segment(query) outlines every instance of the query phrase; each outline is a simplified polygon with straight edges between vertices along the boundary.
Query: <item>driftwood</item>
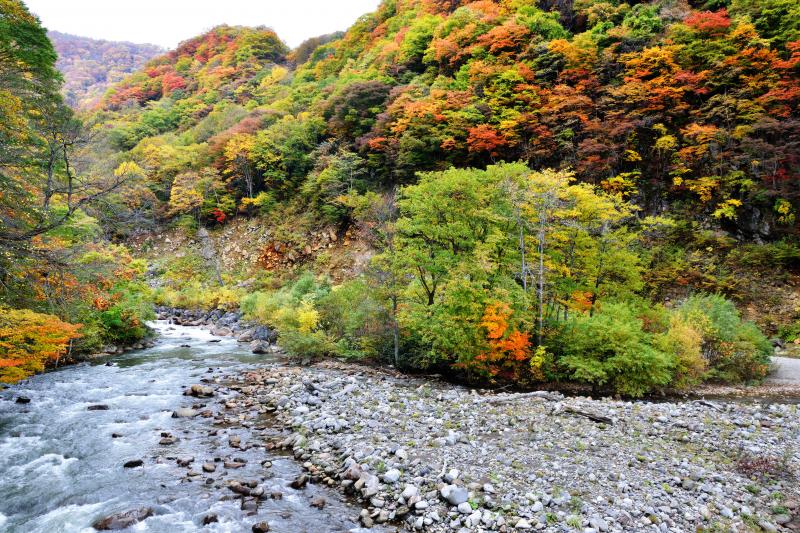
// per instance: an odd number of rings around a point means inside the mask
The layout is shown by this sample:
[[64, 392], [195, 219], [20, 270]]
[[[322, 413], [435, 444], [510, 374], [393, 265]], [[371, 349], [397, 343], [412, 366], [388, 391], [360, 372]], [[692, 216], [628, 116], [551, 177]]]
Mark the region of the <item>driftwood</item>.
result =
[[614, 422], [611, 418], [598, 414], [585, 411], [582, 411], [572, 407], [565, 407], [563, 412], [575, 415], [582, 416], [591, 420], [598, 423], [603, 423], [613, 425]]
[[473, 403], [487, 403], [492, 404], [509, 402], [526, 399], [534, 399], [554, 401], [562, 400], [563, 396], [558, 393], [553, 393], [545, 391], [536, 391], [528, 393], [509, 394], [504, 396], [496, 395], [473, 400]]

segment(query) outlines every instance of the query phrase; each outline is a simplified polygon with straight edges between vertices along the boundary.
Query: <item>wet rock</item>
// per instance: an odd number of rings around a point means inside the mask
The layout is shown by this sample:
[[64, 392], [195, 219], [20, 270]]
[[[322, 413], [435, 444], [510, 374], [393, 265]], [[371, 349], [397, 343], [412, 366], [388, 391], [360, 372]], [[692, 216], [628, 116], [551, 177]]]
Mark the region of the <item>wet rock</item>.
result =
[[109, 410], [109, 406], [104, 404], [100, 404], [96, 405], [91, 405], [87, 407], [88, 412], [89, 411], [94, 411]]
[[194, 460], [194, 457], [190, 456], [185, 456], [181, 457], [178, 457], [176, 460], [177, 464], [182, 467], [186, 467], [190, 465]]
[[143, 460], [139, 459], [135, 459], [137, 460], [131, 460], [124, 463], [123, 466], [125, 468], [134, 468], [143, 466]]
[[258, 509], [258, 502], [254, 499], [247, 498], [249, 499], [243, 499], [240, 507], [242, 511], [245, 511], [249, 513], [256, 513]]
[[31, 399], [27, 397], [23, 396], [19, 396], [15, 398], [15, 403], [22, 404], [29, 404], [31, 401]]
[[216, 471], [216, 466], [212, 463], [207, 463], [209, 462], [202, 464], [202, 470], [205, 472], [210, 473]]
[[199, 413], [195, 410], [190, 408], [177, 408], [172, 414], [172, 418], [190, 418], [195, 416]]
[[93, 528], [100, 531], [111, 530], [120, 530], [125, 529], [152, 516], [154, 511], [150, 508], [139, 508], [111, 515], [107, 517], [97, 521], [93, 524]]
[[241, 438], [237, 435], [231, 435], [229, 438], [229, 445], [234, 448], [239, 448], [241, 445]]
[[320, 496], [313, 498], [310, 502], [310, 506], [320, 509], [324, 508], [327, 502], [325, 498]]
[[203, 525], [207, 525], [218, 522], [218, 516], [215, 514], [211, 514], [204, 516], [202, 522]]
[[210, 387], [198, 384], [195, 384], [185, 391], [184, 395], [198, 397], [211, 397], [214, 393], [214, 389]]
[[304, 488], [307, 484], [309, 480], [308, 476], [305, 474], [301, 474], [290, 483], [291, 487], [298, 490]]
[[270, 527], [268, 523], [265, 521], [254, 524], [251, 529], [252, 533], [267, 533], [270, 531]]
[[118, 433], [112, 433], [111, 436], [112, 439], [120, 438], [124, 436], [123, 435]]
[[270, 353], [270, 347], [268, 343], [264, 341], [256, 340], [250, 344], [250, 349], [253, 354], [265, 354]]

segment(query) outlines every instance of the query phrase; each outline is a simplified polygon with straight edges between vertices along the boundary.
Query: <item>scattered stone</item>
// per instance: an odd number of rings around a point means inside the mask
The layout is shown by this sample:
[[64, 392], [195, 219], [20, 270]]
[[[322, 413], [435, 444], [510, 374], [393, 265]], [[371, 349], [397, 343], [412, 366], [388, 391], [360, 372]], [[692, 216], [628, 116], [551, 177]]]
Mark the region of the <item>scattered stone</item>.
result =
[[143, 460], [139, 459], [135, 459], [137, 460], [131, 460], [124, 463], [123, 466], [125, 468], [134, 468], [143, 466]]
[[401, 472], [397, 469], [391, 469], [383, 474], [383, 478], [384, 482], [393, 484], [397, 482], [401, 476]]
[[452, 505], [456, 506], [467, 501], [468, 499], [468, 491], [462, 487], [454, 485], [447, 485], [440, 490], [441, 497], [447, 501]]
[[218, 522], [218, 516], [215, 514], [211, 514], [204, 516], [202, 522], [203, 525], [207, 525]]

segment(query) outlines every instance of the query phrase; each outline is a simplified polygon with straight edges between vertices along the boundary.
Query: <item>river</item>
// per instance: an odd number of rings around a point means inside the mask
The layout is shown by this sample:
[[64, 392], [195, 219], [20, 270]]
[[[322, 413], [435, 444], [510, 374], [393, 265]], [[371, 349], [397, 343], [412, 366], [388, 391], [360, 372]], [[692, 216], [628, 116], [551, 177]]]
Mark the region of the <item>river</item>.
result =
[[[19, 533], [90, 532], [95, 521], [114, 513], [147, 507], [155, 514], [130, 529], [151, 532], [249, 532], [254, 523], [267, 521], [274, 532], [331, 532], [356, 530], [359, 509], [334, 492], [314, 485], [298, 491], [287, 486], [303, 470], [291, 457], [269, 454], [260, 446], [242, 451], [228, 447], [228, 436], [236, 433], [244, 443], [251, 440], [247, 428], [213, 426], [211, 418], [172, 418], [173, 410], [202, 403], [219, 408], [220, 396], [201, 399], [183, 396], [184, 386], [270, 362], [268, 356], [254, 355], [230, 338], [214, 338], [201, 328], [173, 326], [161, 321], [152, 324], [160, 335], [155, 347], [89, 363], [82, 363], [41, 374], [0, 393], [0, 531]], [[224, 485], [229, 479], [256, 480], [267, 493], [280, 492], [283, 498], [262, 500], [255, 511], [242, 510], [242, 500]], [[222, 467], [224, 460], [245, 459], [245, 467], [234, 470]], [[165, 432], [179, 439], [173, 445], [159, 444]], [[176, 458], [194, 457], [190, 467], [179, 467]], [[214, 473], [201, 472], [201, 464], [215, 461]], [[142, 459], [143, 467], [123, 468], [124, 462]], [[322, 497], [326, 501], [323, 510], [310, 506], [311, 501]], [[203, 526], [203, 521], [214, 514], [217, 521]], [[16, 403], [18, 397], [30, 398], [29, 404]], [[97, 405], [108, 406], [107, 410], [88, 410]], [[272, 461], [272, 467], [261, 466], [265, 458]]]

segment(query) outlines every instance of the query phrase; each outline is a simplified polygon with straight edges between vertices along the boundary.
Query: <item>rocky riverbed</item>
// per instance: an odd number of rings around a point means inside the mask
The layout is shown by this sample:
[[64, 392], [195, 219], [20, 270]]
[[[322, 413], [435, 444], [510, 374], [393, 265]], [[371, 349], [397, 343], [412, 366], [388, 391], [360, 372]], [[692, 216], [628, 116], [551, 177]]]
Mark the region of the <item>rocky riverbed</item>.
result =
[[562, 396], [558, 393], [494, 394], [403, 376], [394, 372], [327, 362], [310, 368], [275, 364], [238, 376], [229, 376], [228, 390], [239, 394], [225, 401], [225, 419], [248, 427], [267, 417], [271, 422], [268, 448], [290, 449], [308, 474], [295, 480], [300, 487], [308, 481], [337, 488], [361, 501], [364, 507], [358, 518], [365, 527], [382, 524], [406, 530], [443, 531], [581, 531], [585, 533], [613, 531], [797, 531], [800, 527], [800, 424], [797, 405], [720, 403], [705, 401], [677, 403], [626, 402]]

